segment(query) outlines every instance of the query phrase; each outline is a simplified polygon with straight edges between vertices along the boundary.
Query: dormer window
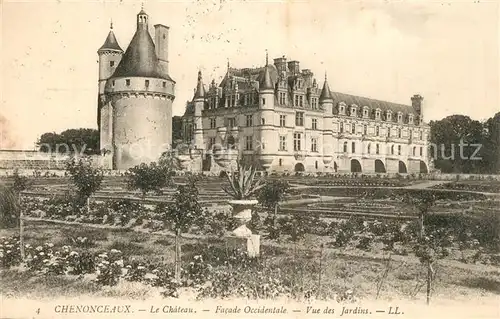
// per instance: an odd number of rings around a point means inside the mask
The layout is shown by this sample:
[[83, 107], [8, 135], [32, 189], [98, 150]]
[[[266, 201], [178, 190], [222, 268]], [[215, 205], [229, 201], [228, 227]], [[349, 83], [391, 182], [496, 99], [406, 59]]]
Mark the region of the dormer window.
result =
[[145, 80], [145, 86], [148, 87], [149, 87], [149, 80]]
[[115, 61], [110, 61], [110, 67], [113, 67], [115, 63]]
[[126, 86], [130, 86], [130, 79], [126, 79]]
[[398, 138], [402, 138], [402, 131], [399, 127], [398, 132]]
[[344, 132], [344, 127], [343, 122], [340, 122], [339, 127], [339, 132], [342, 133]]
[[163, 81], [162, 84], [163, 88], [166, 88], [166, 81]]
[[403, 119], [403, 116], [401, 112], [398, 112], [398, 116], [397, 119], [398, 123], [401, 123]]
[[410, 114], [408, 120], [409, 124], [414, 124], [414, 118], [413, 114]]
[[356, 115], [356, 106], [351, 106], [351, 114], [350, 115], [355, 117]]
[[391, 111], [387, 111], [386, 118], [387, 121], [392, 121], [392, 113]]
[[368, 118], [369, 116], [369, 108], [365, 106], [363, 109], [363, 116], [364, 118]]
[[352, 123], [351, 126], [351, 134], [355, 134], [356, 132], [356, 127], [355, 123]]
[[375, 116], [376, 120], [380, 120], [381, 116], [381, 112], [380, 109], [377, 109], [375, 112]]
[[345, 107], [346, 107], [345, 103], [341, 102], [340, 104], [339, 102], [339, 114], [344, 115], [345, 115]]

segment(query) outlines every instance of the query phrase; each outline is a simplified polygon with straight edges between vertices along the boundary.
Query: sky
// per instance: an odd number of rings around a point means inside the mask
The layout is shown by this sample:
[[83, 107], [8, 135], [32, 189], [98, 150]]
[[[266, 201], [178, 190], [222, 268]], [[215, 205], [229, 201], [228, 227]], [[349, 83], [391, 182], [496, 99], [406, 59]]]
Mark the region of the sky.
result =
[[[440, 119], [451, 114], [463, 114], [477, 120], [487, 119], [500, 110], [499, 73], [499, 1], [351, 1], [329, 0], [292, 1], [224, 0], [167, 1], [144, 1], [144, 10], [149, 14], [150, 32], [154, 36], [152, 25], [160, 23], [170, 27], [170, 75], [176, 82], [176, 96], [173, 106], [173, 115], [183, 115], [186, 101], [192, 98], [198, 70], [202, 71], [205, 83], [222, 80], [228, 64], [237, 68], [261, 66], [265, 64], [265, 51], [271, 59], [285, 55], [288, 60], [299, 60], [301, 68], [311, 69], [321, 86], [326, 71], [331, 90], [401, 103], [409, 104], [411, 96], [418, 93], [424, 97], [424, 116], [427, 121]], [[125, 50], [135, 31], [137, 14], [141, 8], [141, 1], [22, 1], [4, 0], [1, 4], [1, 67], [0, 148], [32, 149], [38, 137], [45, 132], [60, 132], [66, 129], [84, 127], [97, 128], [96, 111], [98, 68], [97, 50], [103, 43], [108, 33], [111, 19], [120, 46]]]

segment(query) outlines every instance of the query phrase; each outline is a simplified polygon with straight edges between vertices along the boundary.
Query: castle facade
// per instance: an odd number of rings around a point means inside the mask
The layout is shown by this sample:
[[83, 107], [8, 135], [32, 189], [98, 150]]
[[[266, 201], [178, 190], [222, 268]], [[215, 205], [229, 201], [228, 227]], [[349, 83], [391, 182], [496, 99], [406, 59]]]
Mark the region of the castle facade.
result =
[[233, 153], [241, 159], [258, 163], [262, 170], [284, 172], [305, 171], [314, 172], [411, 173], [427, 173], [429, 169], [428, 149], [430, 128], [424, 121], [423, 98], [418, 94], [410, 98], [411, 104], [405, 105], [331, 91], [326, 77], [320, 86], [310, 69], [300, 69], [299, 61], [288, 61], [284, 56], [274, 59], [274, 64], [269, 64], [267, 57], [265, 66], [257, 68], [228, 68], [223, 80], [218, 85], [213, 81], [206, 87], [199, 71], [198, 81], [192, 101], [188, 102], [182, 120], [184, 142], [193, 145], [201, 157], [201, 161], [191, 161], [191, 170], [212, 170], [216, 167], [226, 167]]
[[154, 42], [149, 32], [149, 16], [142, 10], [137, 14], [136, 25], [136, 31], [128, 47], [125, 52], [121, 49], [113, 32], [112, 27], [103, 45], [97, 52], [99, 57], [98, 124], [100, 135], [101, 152], [107, 159], [104, 166], [109, 169], [124, 170], [144, 162], [156, 161], [162, 153], [171, 147], [172, 137], [172, 104], [175, 97], [175, 81], [169, 76], [168, 61], [168, 43], [169, 27], [159, 24], [154, 25]]

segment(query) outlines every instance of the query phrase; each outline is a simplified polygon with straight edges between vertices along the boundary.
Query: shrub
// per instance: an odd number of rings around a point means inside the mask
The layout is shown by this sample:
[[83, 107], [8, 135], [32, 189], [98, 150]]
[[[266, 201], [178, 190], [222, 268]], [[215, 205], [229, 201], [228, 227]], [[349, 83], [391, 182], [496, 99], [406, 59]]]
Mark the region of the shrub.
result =
[[19, 243], [19, 237], [14, 236], [9, 238], [2, 237], [0, 240], [0, 264], [2, 268], [8, 268], [19, 265], [21, 263], [21, 259]]
[[115, 249], [111, 249], [110, 253], [103, 253], [98, 255], [97, 264], [97, 273], [96, 282], [99, 284], [112, 286], [117, 284], [122, 273], [123, 262], [122, 255], [121, 251]]
[[155, 162], [151, 162], [153, 163], [147, 164], [143, 163], [134, 167], [129, 169], [126, 173], [127, 181], [127, 185], [129, 189], [134, 190], [139, 189], [142, 193], [143, 197], [149, 192], [153, 192], [157, 194], [161, 194], [161, 189], [168, 186], [173, 184], [172, 176], [167, 174], [164, 167], [159, 165]]

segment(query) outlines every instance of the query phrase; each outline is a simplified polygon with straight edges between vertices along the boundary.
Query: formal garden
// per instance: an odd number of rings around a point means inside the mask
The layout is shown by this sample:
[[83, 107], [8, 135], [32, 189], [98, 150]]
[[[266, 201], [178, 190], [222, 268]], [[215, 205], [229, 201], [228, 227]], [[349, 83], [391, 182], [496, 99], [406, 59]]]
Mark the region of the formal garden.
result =
[[[301, 300], [313, 298], [343, 302], [378, 299], [384, 300], [401, 299], [415, 300], [493, 296], [500, 294], [500, 202], [498, 197], [474, 188], [459, 189], [452, 187], [413, 189], [419, 179], [351, 178], [330, 177], [330, 184], [323, 176], [316, 185], [314, 179], [297, 176], [282, 178], [258, 176], [253, 168], [242, 167], [219, 178], [191, 175], [177, 176], [169, 159], [162, 162], [134, 167], [125, 176], [107, 177], [81, 160], [68, 163], [67, 177], [47, 178], [48, 182], [12, 175], [2, 187], [2, 220], [0, 258], [3, 293], [9, 296], [29, 295], [33, 297], [85, 295], [140, 298], [147, 298], [154, 294], [175, 298], [188, 295], [198, 299], [239, 297], [255, 299], [286, 297]], [[246, 252], [227, 245], [226, 236], [241, 224], [234, 216], [230, 201], [255, 199], [251, 218], [245, 222], [252, 233], [260, 236], [260, 255], [252, 259]], [[335, 187], [315, 187], [328, 184]]]

